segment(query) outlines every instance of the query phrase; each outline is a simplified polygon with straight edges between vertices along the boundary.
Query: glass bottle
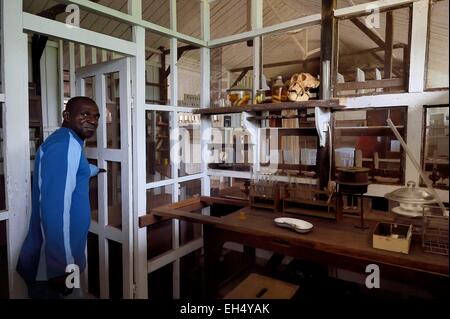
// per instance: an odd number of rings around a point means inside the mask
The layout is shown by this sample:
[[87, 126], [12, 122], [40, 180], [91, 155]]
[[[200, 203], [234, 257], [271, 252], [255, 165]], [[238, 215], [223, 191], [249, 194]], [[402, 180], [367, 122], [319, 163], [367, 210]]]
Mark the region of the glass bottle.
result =
[[275, 103], [281, 103], [282, 99], [283, 88], [284, 86], [283, 80], [281, 75], [280, 75], [276, 77], [275, 81], [272, 86], [272, 102]]
[[261, 104], [265, 102], [265, 98], [266, 98], [265, 94], [265, 90], [257, 90], [255, 101], [256, 104]]

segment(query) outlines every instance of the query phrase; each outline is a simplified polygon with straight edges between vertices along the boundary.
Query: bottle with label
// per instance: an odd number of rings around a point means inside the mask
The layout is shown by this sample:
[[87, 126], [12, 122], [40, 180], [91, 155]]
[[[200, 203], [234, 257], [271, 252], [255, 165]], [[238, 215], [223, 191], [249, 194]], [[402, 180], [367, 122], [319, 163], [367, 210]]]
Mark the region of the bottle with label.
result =
[[281, 75], [277, 76], [272, 86], [272, 102], [275, 103], [281, 103], [282, 99], [284, 85], [283, 80]]
[[[278, 75], [272, 85], [272, 103], [281, 103], [283, 100], [284, 83], [281, 75]], [[270, 115], [269, 122], [269, 126], [272, 127], [281, 127], [281, 119], [279, 119], [280, 114], [281, 116], [281, 111], [270, 111], [269, 114]]]

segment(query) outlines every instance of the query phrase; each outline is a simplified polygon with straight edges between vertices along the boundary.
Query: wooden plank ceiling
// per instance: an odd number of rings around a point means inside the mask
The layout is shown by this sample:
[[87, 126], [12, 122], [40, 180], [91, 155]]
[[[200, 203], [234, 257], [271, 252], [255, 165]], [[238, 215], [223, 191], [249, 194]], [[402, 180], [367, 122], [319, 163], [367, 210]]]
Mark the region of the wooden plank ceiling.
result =
[[[276, 63], [285, 61], [309, 59], [320, 56], [320, 27], [316, 26], [306, 29], [294, 30], [287, 33], [264, 36], [263, 63]], [[250, 30], [250, 24], [248, 0], [213, 0], [211, 4], [211, 38], [214, 39]], [[321, 2], [317, 0], [264, 0], [263, 15], [264, 26], [270, 25], [321, 12]], [[112, 20], [105, 17], [82, 11], [80, 16], [81, 27], [91, 30], [127, 40], [131, 40], [131, 29], [129, 25]], [[376, 43], [365, 34], [353, 23], [347, 20], [340, 23], [340, 54], [344, 55], [361, 50], [377, 47]], [[200, 0], [177, 0], [177, 26], [179, 32], [199, 38], [200, 34]], [[245, 42], [222, 48], [222, 64], [226, 70], [252, 65], [252, 49]], [[143, 0], [143, 19], [165, 27], [169, 28], [169, 0]], [[355, 64], [367, 70], [376, 66], [384, 59], [384, 51], [374, 54], [340, 59], [340, 72], [353, 72]], [[409, 10], [405, 8], [394, 12], [394, 43], [408, 44]], [[311, 63], [306, 66], [296, 65], [264, 70], [268, 78], [281, 74], [307, 71], [317, 75], [319, 64]], [[442, 33], [448, 32], [448, 0], [445, 0], [447, 10], [440, 12], [432, 22], [431, 36], [442, 37]], [[59, 3], [52, 0], [24, 0], [24, 10], [37, 15]], [[169, 40], [147, 31], [146, 43], [148, 47], [156, 49], [162, 46], [168, 49]], [[127, 12], [127, 0], [95, 0], [100, 4], [123, 12]], [[369, 2], [369, 0], [337, 0], [337, 8]], [[386, 20], [383, 14], [379, 28], [373, 31], [384, 42]], [[394, 50], [394, 68], [402, 68], [402, 50]], [[446, 53], [438, 47], [444, 43], [434, 46], [432, 53], [437, 55], [435, 59], [448, 58], [448, 48]], [[189, 51], [183, 58], [199, 59], [198, 51]], [[56, 20], [64, 21], [67, 13], [57, 14]], [[180, 42], [180, 46], [186, 45]]]

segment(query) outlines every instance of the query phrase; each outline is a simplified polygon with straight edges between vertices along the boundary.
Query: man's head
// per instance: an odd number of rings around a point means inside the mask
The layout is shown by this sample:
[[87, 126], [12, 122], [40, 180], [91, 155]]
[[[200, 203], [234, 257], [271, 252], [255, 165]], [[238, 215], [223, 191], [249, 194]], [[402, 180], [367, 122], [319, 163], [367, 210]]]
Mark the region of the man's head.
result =
[[98, 107], [94, 101], [87, 97], [79, 96], [71, 98], [67, 103], [66, 107], [63, 113], [63, 118], [64, 120], [62, 126], [69, 128], [76, 132], [79, 137], [84, 140], [84, 139], [92, 137], [97, 129], [99, 116], [99, 111]]

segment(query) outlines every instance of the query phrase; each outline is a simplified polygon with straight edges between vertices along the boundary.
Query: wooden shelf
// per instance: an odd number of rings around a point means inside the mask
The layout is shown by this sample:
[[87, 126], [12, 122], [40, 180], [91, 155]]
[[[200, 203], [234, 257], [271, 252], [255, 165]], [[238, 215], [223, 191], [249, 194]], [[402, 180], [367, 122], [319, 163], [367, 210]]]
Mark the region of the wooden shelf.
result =
[[[211, 148], [224, 148], [226, 149], [237, 148], [237, 144], [219, 143], [207, 143], [208, 147]], [[245, 151], [249, 150], [249, 147], [251, 147], [255, 146], [255, 144], [251, 144], [243, 143], [243, 150]]]
[[309, 127], [289, 128], [269, 127], [262, 127], [264, 128], [260, 128], [260, 130], [268, 130], [266, 131], [273, 130], [277, 130], [278, 132], [278, 137], [291, 136], [318, 136], [316, 127]]
[[293, 109], [300, 109], [317, 107], [328, 108], [341, 108], [345, 107], [339, 104], [339, 99], [333, 99], [329, 100], [311, 100], [299, 102], [266, 103], [264, 104], [253, 104], [244, 106], [228, 107], [222, 107], [201, 109], [192, 111], [194, 114], [209, 115], [227, 114], [247, 112], [279, 111]]
[[449, 160], [447, 159], [448, 160], [442, 159], [435, 159], [437, 160], [431, 159], [427, 159], [425, 160], [425, 164], [426, 164], [447, 165], [449, 164]]
[[318, 211], [312, 211], [307, 209], [292, 207], [287, 207], [282, 211], [285, 213], [289, 213], [298, 215], [302, 215], [318, 217], [334, 219], [336, 218], [334, 212], [329, 212], [317, 210]]
[[[310, 114], [313, 116], [295, 115], [277, 115], [261, 116], [257, 116], [247, 117], [247, 120], [275, 120], [294, 119], [298, 119], [313, 118], [314, 116], [314, 114]], [[311, 121], [309, 122], [313, 123], [315, 122]]]
[[[394, 134], [389, 126], [358, 126], [354, 127], [334, 127], [335, 131], [340, 133], [340, 136], [393, 136]], [[397, 130], [402, 131], [406, 127], [402, 126], [396, 126]]]
[[295, 199], [291, 198], [287, 199], [286, 198], [282, 200], [286, 201], [284, 202], [287, 203], [302, 204], [316, 206], [327, 207], [329, 206], [326, 201], [320, 200], [315, 200], [317, 201], [305, 199]]
[[[401, 163], [401, 159], [395, 159], [383, 158], [379, 158], [379, 160], [377, 161], [384, 163]], [[373, 158], [362, 158], [362, 161], [365, 162], [373, 162]]]

